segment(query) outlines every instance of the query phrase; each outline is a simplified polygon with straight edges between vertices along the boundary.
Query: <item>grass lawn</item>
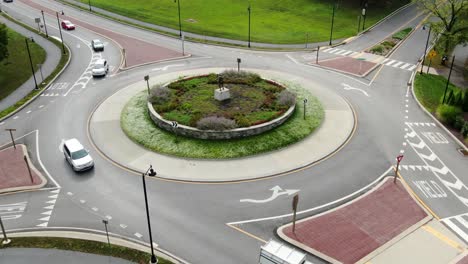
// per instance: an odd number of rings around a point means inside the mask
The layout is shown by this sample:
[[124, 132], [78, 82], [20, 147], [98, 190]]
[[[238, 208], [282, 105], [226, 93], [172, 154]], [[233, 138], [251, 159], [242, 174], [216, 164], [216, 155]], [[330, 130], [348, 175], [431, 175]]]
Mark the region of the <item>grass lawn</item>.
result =
[[[414, 85], [415, 93], [418, 99], [421, 103], [429, 112], [434, 113], [442, 100], [446, 84], [447, 79], [442, 76], [429, 74], [425, 74], [421, 75], [417, 72], [415, 79]], [[447, 92], [447, 96], [451, 88], [455, 91], [459, 91], [459, 88], [454, 85], [450, 83]]]
[[[75, 251], [81, 252], [115, 257], [131, 261], [137, 263], [148, 263], [151, 256], [149, 253], [142, 252], [137, 250], [115, 245], [108, 246], [108, 244], [94, 241], [77, 239], [65, 238], [43, 237], [15, 237], [11, 239], [11, 243], [7, 245], [0, 245], [0, 249], [9, 248], [33, 248], [56, 249]], [[160, 264], [168, 264], [173, 263], [165, 259], [158, 258]]]
[[310, 135], [321, 123], [324, 117], [324, 111], [319, 101], [311, 94], [302, 88], [289, 85], [288, 88], [294, 91], [297, 95], [297, 102], [302, 102], [303, 98], [308, 98], [308, 104], [306, 116], [306, 120], [303, 120], [303, 109], [302, 105], [298, 105], [294, 114], [282, 125], [275, 129], [262, 134], [242, 139], [224, 140], [205, 140], [189, 138], [175, 135], [159, 128], [155, 125], [149, 116], [147, 108], [146, 91], [143, 91], [134, 96], [123, 109], [121, 117], [121, 127], [130, 139], [146, 148], [156, 152], [171, 155], [190, 158], [221, 159], [242, 157], [266, 152], [278, 149], [294, 143]]
[[[279, 43], [305, 43], [309, 33], [309, 42], [316, 42], [328, 40], [330, 32], [332, 9], [332, 0], [257, 0], [251, 2], [251, 41], [256, 42]], [[248, 34], [248, 1], [216, 0], [180, 0], [182, 30], [212, 36], [243, 40], [247, 40]], [[159, 1], [135, 0], [131, 1], [123, 0], [93, 0], [91, 4], [118, 14], [151, 23], [178, 29], [178, 12], [177, 3], [171, 0]], [[348, 37], [357, 34], [358, 17], [362, 10], [357, 6], [352, 6], [346, 1], [340, 1], [341, 3], [335, 13], [335, 20], [333, 37], [336, 39]], [[384, 8], [369, 6], [366, 19], [366, 27], [369, 27], [399, 7], [409, 2], [409, 0], [394, 0], [391, 6]], [[78, 0], [87, 5], [89, 0]]]
[[[6, 97], [31, 77], [32, 75], [31, 69], [25, 42], [25, 37], [17, 33], [10, 29], [8, 29], [8, 36], [9, 40], [8, 47], [10, 57], [0, 62], [0, 100]], [[45, 50], [35, 43], [29, 41], [29, 45], [34, 66], [36, 70], [37, 64], [41, 64], [45, 61], [46, 55]], [[38, 82], [40, 82], [40, 76], [36, 76], [39, 77]]]

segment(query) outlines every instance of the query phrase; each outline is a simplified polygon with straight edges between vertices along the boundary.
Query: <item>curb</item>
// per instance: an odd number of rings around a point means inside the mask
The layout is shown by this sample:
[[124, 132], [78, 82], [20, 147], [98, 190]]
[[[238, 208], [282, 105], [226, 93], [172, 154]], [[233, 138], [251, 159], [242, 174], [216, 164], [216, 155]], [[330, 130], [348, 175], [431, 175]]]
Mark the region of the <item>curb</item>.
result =
[[414, 3], [411, 2], [399, 8], [388, 15], [372, 26], [359, 33], [357, 36], [360, 36], [368, 32], [369, 31], [373, 30], [373, 29], [387, 20], [398, 13], [400, 11], [414, 4]]
[[[0, 118], [0, 122], [5, 120], [14, 115], [23, 109], [31, 103], [44, 92], [48, 89], [51, 84], [67, 69], [72, 58], [72, 54], [68, 46], [64, 43], [64, 45], [66, 48], [68, 52], [69, 56], [68, 60], [62, 69], [58, 72], [54, 78], [50, 80], [48, 84], [37, 94], [29, 100], [22, 105], [20, 106], [12, 112], [8, 114], [2, 118]], [[9, 13], [1, 12], [3, 13], [7, 16], [14, 20], [15, 22], [16, 23], [22, 27], [23, 27], [23, 25], [15, 19], [8, 14]], [[53, 41], [52, 44], [56, 45]], [[35, 33], [37, 34], [41, 36], [41, 34]], [[47, 37], [46, 40], [48, 40]]]
[[[189, 183], [217, 184], [222, 183], [229, 183], [248, 182], [258, 180], [269, 179], [273, 177], [283, 176], [292, 173], [297, 172], [312, 167], [329, 158], [338, 152], [345, 146], [346, 146], [354, 135], [357, 128], [358, 118], [356, 111], [348, 100], [344, 97], [342, 97], [352, 113], [353, 117], [353, 123], [349, 134], [343, 142], [332, 151], [319, 159], [305, 165], [296, 168], [281, 172], [249, 179], [239, 179], [215, 181], [209, 180], [192, 180], [176, 178], [167, 178], [158, 176], [152, 177], [161, 180], [174, 182]], [[96, 151], [105, 159], [114, 165], [129, 172], [140, 176], [142, 172], [127, 166], [113, 159], [107, 154], [95, 143], [90, 130], [91, 120], [97, 110], [101, 105], [105, 101], [120, 90], [118, 90], [113, 94], [101, 100], [89, 114], [87, 122], [87, 136], [89, 141]], [[133, 142], [136, 146], [141, 146]], [[175, 157], [176, 159], [180, 159], [180, 157]], [[126, 87], [121, 88], [125, 89]]]
[[[89, 240], [99, 242], [107, 243], [107, 237], [105, 232], [98, 230], [81, 228], [65, 227], [49, 227], [45, 229], [31, 228], [7, 230], [9, 231], [8, 237], [50, 237], [71, 238]], [[131, 238], [124, 237], [124, 236], [109, 232], [109, 237], [113, 244], [149, 253], [151, 252], [150, 244]], [[165, 250], [155, 246], [154, 250], [158, 253], [158, 255], [171, 261], [177, 264], [188, 264], [191, 263]]]

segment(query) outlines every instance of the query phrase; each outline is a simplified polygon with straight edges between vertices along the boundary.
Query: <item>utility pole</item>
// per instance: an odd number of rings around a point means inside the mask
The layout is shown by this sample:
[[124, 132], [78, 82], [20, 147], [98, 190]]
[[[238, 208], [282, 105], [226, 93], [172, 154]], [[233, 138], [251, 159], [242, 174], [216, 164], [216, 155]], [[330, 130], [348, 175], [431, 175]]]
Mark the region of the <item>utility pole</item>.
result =
[[250, 49], [251, 45], [251, 35], [250, 37], [251, 31], [251, 10], [250, 1], [249, 4], [247, 11], [248, 9], [248, 46]]
[[92, 12], [91, 4], [91, 0], [88, 0], [89, 7], [89, 11]]
[[48, 33], [45, 19], [44, 12], [42, 9], [41, 12], [43, 19], [44, 26], [46, 35], [46, 38], [50, 37], [48, 35]]
[[[423, 74], [423, 68], [425, 60], [427, 50], [428, 46], [429, 39], [430, 37], [432, 27], [429, 27], [429, 29], [428, 33], [425, 47], [424, 52], [423, 60], [422, 61], [420, 74]], [[425, 30], [425, 26], [423, 26], [423, 30]]]
[[[56, 13], [57, 21], [60, 34], [61, 41], [62, 45], [62, 51], [64, 55], [66, 53], [64, 45], [63, 37], [62, 34], [61, 27], [59, 19], [59, 15], [57, 11]], [[62, 12], [63, 14], [63, 11]]]
[[37, 83], [36, 76], [35, 78], [35, 73], [32, 60], [29, 47], [28, 38], [25, 38], [25, 42], [27, 50], [30, 63], [31, 68], [34, 81], [35, 85], [35, 89], [39, 89]]
[[331, 25], [330, 37], [329, 44], [331, 47], [332, 43], [332, 37], [333, 33], [334, 19], [335, 15], [336, 1], [333, 4], [332, 18]]
[[448, 78], [446, 83], [445, 92], [444, 90], [444, 95], [442, 103], [443, 104], [445, 103], [446, 93], [447, 90], [450, 82], [451, 72], [452, 74], [453, 65], [455, 60], [455, 56], [453, 56], [450, 69]]

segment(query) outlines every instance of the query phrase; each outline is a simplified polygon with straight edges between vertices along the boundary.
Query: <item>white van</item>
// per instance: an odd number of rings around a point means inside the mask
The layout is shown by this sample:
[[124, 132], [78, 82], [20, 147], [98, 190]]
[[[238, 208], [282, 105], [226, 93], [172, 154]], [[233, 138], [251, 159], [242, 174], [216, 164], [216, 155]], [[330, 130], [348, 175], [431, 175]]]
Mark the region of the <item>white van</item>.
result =
[[94, 162], [88, 150], [84, 149], [82, 145], [77, 139], [73, 138], [65, 141], [63, 146], [63, 150], [65, 157], [68, 162], [72, 167], [74, 171], [82, 171], [93, 168]]

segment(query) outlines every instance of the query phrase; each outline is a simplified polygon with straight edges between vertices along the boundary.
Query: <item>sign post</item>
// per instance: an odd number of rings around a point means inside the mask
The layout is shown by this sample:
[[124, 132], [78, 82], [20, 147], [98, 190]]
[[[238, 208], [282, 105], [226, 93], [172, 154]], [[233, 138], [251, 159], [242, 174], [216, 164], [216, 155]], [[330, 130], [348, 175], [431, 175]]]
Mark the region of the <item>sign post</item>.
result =
[[295, 233], [295, 229], [296, 215], [299, 198], [299, 196], [297, 193], [293, 198], [292, 206], [293, 212], [293, 233]]
[[308, 101], [306, 97], [303, 101], [304, 103], [304, 111], [303, 118], [305, 121], [306, 117], [306, 105]]
[[397, 155], [397, 163], [395, 175], [394, 179], [394, 183], [396, 183], [396, 180], [398, 176], [399, 165], [404, 156], [403, 155], [399, 155], [398, 157]]
[[16, 149], [16, 147], [13, 135], [13, 131], [16, 131], [16, 129], [5, 129], [5, 130], [10, 132], [10, 134], [12, 142], [14, 149]]

